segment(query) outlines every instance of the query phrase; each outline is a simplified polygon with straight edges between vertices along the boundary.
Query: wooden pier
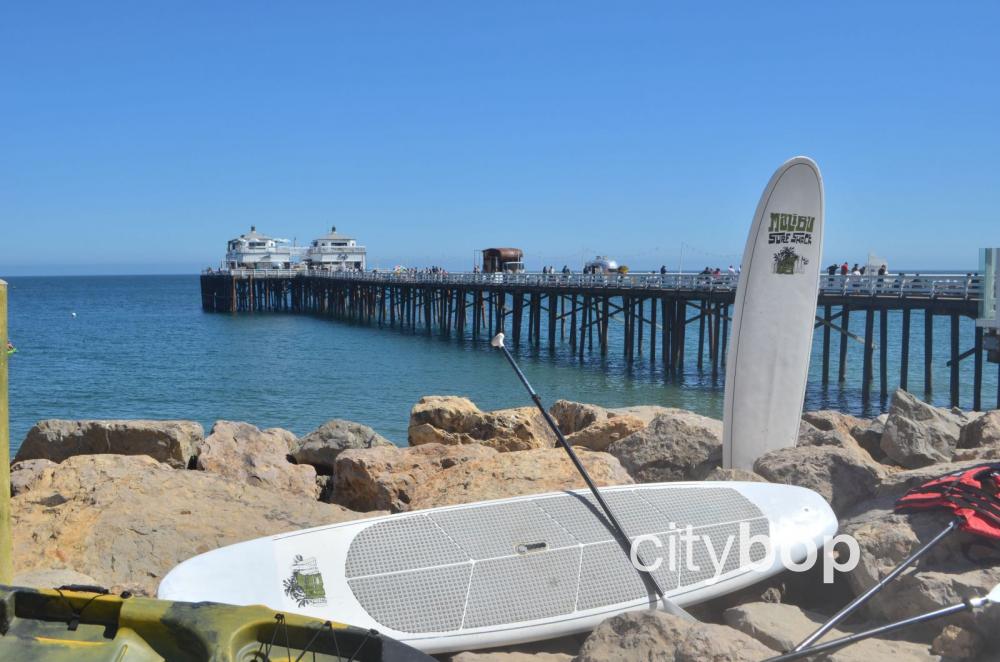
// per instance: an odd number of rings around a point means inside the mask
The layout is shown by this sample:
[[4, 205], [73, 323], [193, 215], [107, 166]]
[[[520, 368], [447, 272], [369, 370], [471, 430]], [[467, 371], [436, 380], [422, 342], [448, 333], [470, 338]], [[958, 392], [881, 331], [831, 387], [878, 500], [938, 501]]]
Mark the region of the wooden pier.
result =
[[[612, 350], [609, 329], [613, 321], [622, 325], [622, 333], [616, 333], [623, 359], [661, 362], [665, 374], [676, 375], [693, 368], [723, 375], [737, 277], [695, 274], [589, 275], [539, 274], [437, 274], [260, 270], [205, 272], [201, 278], [202, 307], [209, 312], [283, 312], [315, 315], [413, 332], [471, 339], [506, 332], [512, 345], [555, 350], [562, 343], [579, 358], [594, 351], [605, 357]], [[863, 344], [861, 394], [866, 400], [874, 390], [876, 353], [879, 396], [885, 401], [892, 387], [910, 388], [911, 329], [914, 317], [923, 321], [923, 388], [932, 393], [935, 355], [934, 320], [943, 316], [950, 320], [949, 369], [949, 402], [959, 407], [961, 361], [974, 361], [972, 407], [978, 411], [992, 396], [983, 392], [984, 355], [981, 329], [975, 328], [973, 347], [961, 348], [962, 327], [974, 328], [983, 284], [978, 276], [823, 276], [820, 282], [816, 328], [822, 333], [822, 383], [830, 383], [834, 334], [838, 340], [837, 381], [846, 382], [850, 342]], [[898, 384], [889, 384], [889, 314], [901, 314]], [[852, 332], [852, 318], [864, 322], [863, 334]], [[1000, 408], [1000, 386], [994, 398]]]

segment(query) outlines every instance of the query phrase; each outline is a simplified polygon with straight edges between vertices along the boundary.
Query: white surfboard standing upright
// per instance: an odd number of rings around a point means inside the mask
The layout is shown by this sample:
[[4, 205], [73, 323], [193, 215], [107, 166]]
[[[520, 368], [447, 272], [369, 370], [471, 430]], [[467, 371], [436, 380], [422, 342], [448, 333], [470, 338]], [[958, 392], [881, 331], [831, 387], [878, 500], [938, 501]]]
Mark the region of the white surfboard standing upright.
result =
[[727, 358], [725, 389], [723, 463], [726, 468], [752, 469], [755, 460], [769, 451], [795, 445], [804, 399], [810, 359], [822, 253], [824, 221], [824, 197], [822, 177], [814, 160], [797, 156], [781, 165], [771, 178], [758, 203], [745, 248], [734, 308], [733, 326]]

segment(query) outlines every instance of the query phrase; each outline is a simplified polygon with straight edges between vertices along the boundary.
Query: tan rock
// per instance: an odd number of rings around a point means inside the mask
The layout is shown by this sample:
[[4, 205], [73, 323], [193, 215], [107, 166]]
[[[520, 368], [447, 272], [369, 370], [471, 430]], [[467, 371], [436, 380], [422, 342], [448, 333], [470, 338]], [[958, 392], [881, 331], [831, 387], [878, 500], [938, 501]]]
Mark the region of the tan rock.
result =
[[84, 454], [101, 454], [146, 455], [177, 468], [187, 468], [196, 446], [204, 437], [203, 427], [196, 422], [179, 420], [72, 420], [51, 419], [41, 421], [31, 428], [13, 460], [18, 461], [30, 459], [48, 459], [58, 463], [69, 457]]
[[625, 438], [611, 444], [607, 451], [615, 456], [637, 482], [653, 482], [703, 479], [711, 470], [720, 465], [722, 456], [722, 422], [683, 410], [676, 410], [670, 413], [658, 415], [644, 428]]
[[754, 471], [769, 481], [805, 487], [816, 491], [826, 499], [837, 514], [841, 514], [862, 501], [874, 496], [877, 487], [887, 470], [860, 449], [853, 450], [835, 445], [800, 446], [772, 451], [759, 458], [754, 465]]
[[366, 425], [341, 419], [334, 419], [324, 423], [317, 429], [293, 443], [289, 455], [299, 464], [307, 464], [315, 467], [318, 473], [324, 475], [332, 474], [337, 455], [344, 450], [350, 448], [370, 448], [376, 446], [392, 446], [391, 442]]
[[634, 416], [648, 425], [657, 417], [663, 415], [677, 415], [681, 414], [692, 413], [687, 410], [670, 407], [665, 407], [657, 405], [637, 405], [628, 407], [612, 408], [606, 410], [609, 417], [624, 415]]
[[[586, 485], [565, 453], [562, 449], [539, 449], [498, 454], [458, 465], [432, 476], [417, 486], [411, 505], [412, 509], [418, 509], [586, 487]], [[592, 452], [581, 449], [576, 452], [589, 474], [598, 485], [628, 484], [633, 481], [614, 457], [606, 453]]]
[[893, 394], [888, 417], [880, 442], [881, 448], [889, 458], [903, 467], [914, 469], [932, 464], [951, 461], [959, 440], [961, 430], [968, 420], [962, 413], [931, 406], [905, 391], [898, 390]]
[[645, 428], [647, 424], [632, 415], [620, 415], [598, 421], [568, 436], [566, 441], [571, 445], [584, 447], [590, 450], [599, 451], [605, 451], [610, 444]]
[[982, 636], [975, 632], [951, 624], [944, 627], [932, 643], [932, 650], [935, 654], [956, 660], [971, 660], [977, 657], [983, 651], [985, 644]]
[[995, 447], [1000, 446], [1000, 408], [988, 412], [966, 424], [961, 430], [958, 448], [969, 449], [983, 447]]
[[563, 653], [553, 653], [543, 652], [535, 653], [515, 652], [492, 651], [483, 653], [475, 652], [463, 652], [451, 657], [451, 662], [572, 662], [574, 656]]
[[[825, 620], [821, 615], [805, 611], [793, 605], [759, 602], [737, 606], [726, 610], [723, 617], [726, 624], [752, 637], [772, 649], [782, 651], [790, 650], [818, 628]], [[877, 660], [897, 660], [901, 662], [932, 662], [941, 659], [938, 655], [932, 653], [927, 645], [911, 642], [871, 638], [862, 640], [852, 645], [827, 654], [822, 659], [832, 662], [871, 662]], [[849, 634], [851, 630], [834, 629], [820, 641], [827, 641]]]
[[408, 434], [410, 446], [416, 446], [431, 443], [450, 445], [481, 444], [502, 451], [511, 451], [552, 447], [555, 443], [555, 436], [535, 407], [529, 407], [483, 412], [466, 398], [451, 396], [424, 396], [411, 410]]
[[492, 457], [498, 453], [494, 449], [477, 444], [450, 446], [439, 444], [425, 444], [408, 448], [398, 448], [394, 446], [382, 446], [369, 449], [349, 449], [339, 453], [334, 467], [333, 488], [333, 501], [359, 511], [376, 510], [389, 510], [393, 512], [402, 512], [410, 509], [416, 488], [444, 469], [472, 461]]
[[316, 481], [316, 470], [313, 466], [292, 464], [287, 458], [296, 440], [294, 433], [278, 428], [262, 430], [250, 424], [240, 422], [216, 421], [210, 435], [198, 446], [196, 466], [199, 470], [220, 475], [230, 480], [260, 487], [272, 488], [283, 493], [306, 496], [315, 499], [319, 497], [320, 489]]
[[834, 410], [819, 410], [804, 413], [802, 419], [821, 431], [832, 431], [837, 432], [847, 437], [853, 437], [852, 430], [854, 427], [864, 425], [864, 420], [851, 415]]
[[11, 585], [34, 588], [58, 588], [69, 585], [88, 586], [97, 586], [98, 582], [93, 577], [67, 568], [46, 569], [40, 568], [19, 573], [14, 576]]
[[596, 405], [565, 400], [557, 400], [549, 409], [550, 414], [556, 422], [559, 428], [567, 437], [593, 424], [608, 419], [608, 410]]
[[41, 476], [43, 472], [46, 468], [54, 466], [56, 463], [47, 459], [32, 459], [18, 461], [13, 463], [10, 468], [11, 496], [15, 496], [24, 492], [28, 492]]
[[765, 478], [751, 471], [735, 468], [726, 468], [716, 467], [709, 474], [705, 476], [704, 480], [709, 481], [727, 481], [750, 482], [768, 482]]
[[634, 662], [638, 661], [677, 662], [756, 662], [773, 656], [778, 653], [742, 632], [726, 626], [687, 620], [658, 611], [645, 610], [622, 614], [603, 621], [585, 641], [575, 662]]
[[195, 471], [177, 471], [146, 456], [86, 455], [73, 457], [45, 470], [32, 489], [12, 499], [15, 573], [67, 567], [90, 576], [99, 584], [118, 591], [125, 587], [152, 595], [161, 577], [178, 563], [197, 554], [230, 544], [272, 534], [355, 519], [361, 514], [293, 494], [233, 482], [215, 474]]

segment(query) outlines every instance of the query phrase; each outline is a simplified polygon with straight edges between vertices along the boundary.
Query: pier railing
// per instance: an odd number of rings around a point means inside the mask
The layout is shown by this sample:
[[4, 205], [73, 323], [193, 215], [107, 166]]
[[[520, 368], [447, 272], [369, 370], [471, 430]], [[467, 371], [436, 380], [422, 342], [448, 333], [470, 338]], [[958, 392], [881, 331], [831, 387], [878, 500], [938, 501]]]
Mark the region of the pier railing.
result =
[[[271, 269], [265, 270], [233, 269], [207, 272], [239, 278], [270, 279], [285, 279], [299, 276], [365, 283], [440, 286], [444, 285], [488, 287], [547, 287], [557, 289], [601, 289], [658, 291], [735, 292], [739, 276], [726, 273], [721, 275], [694, 273], [668, 274], [631, 273], [627, 274], [451, 273], [306, 270], [302, 269]], [[849, 297], [943, 298], [976, 301], [982, 299], [984, 278], [979, 274], [887, 275], [824, 275], [819, 278], [820, 294]]]

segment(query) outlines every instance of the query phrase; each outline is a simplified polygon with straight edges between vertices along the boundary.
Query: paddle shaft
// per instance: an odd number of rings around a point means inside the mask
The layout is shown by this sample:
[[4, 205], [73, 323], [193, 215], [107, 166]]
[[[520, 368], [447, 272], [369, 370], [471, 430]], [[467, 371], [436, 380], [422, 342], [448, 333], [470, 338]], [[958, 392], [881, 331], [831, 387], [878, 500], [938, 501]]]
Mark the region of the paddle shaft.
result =
[[884, 625], [803, 649], [796, 649], [791, 652], [765, 660], [765, 662], [785, 662], [819, 654], [854, 643], [867, 638], [890, 632], [912, 625], [940, 618], [964, 611], [974, 609], [977, 605], [974, 601], [960, 603], [937, 610]]
[[943, 538], [957, 527], [959, 520], [953, 520], [949, 525], [922, 547], [902, 562], [885, 577], [874, 586], [851, 602], [795, 647], [793, 651], [803, 650], [823, 636], [837, 624], [869, 600], [876, 593], [908, 567], [940, 542]]
[[[621, 543], [627, 548], [631, 548], [631, 540], [611, 509], [600, 493], [596, 485], [575, 452], [566, 440], [559, 427], [543, 405], [540, 396], [536, 393], [507, 348], [501, 344], [500, 348], [511, 365], [549, 426], [556, 435], [558, 442], [568, 455], [612, 525]], [[653, 583], [660, 597], [665, 599], [665, 592], [651, 572], [643, 570]], [[680, 614], [687, 615], [681, 608], [674, 605]], [[640, 556], [640, 563], [646, 565]], [[673, 605], [668, 600], [668, 605]]]

